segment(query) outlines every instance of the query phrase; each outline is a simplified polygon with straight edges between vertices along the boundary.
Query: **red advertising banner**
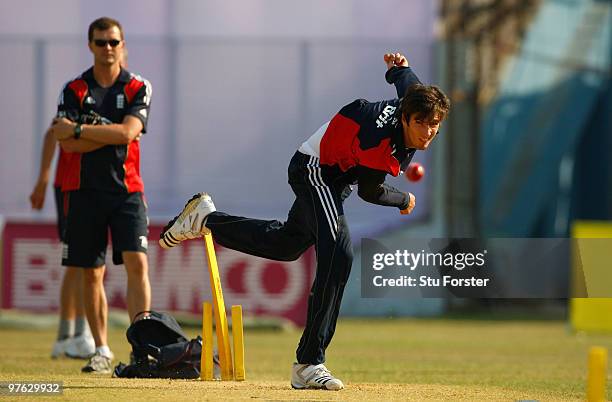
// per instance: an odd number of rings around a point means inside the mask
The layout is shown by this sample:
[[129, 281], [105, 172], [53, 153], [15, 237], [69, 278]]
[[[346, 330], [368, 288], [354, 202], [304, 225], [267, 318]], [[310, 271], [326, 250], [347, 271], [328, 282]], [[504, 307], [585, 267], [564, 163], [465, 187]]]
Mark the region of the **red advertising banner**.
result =
[[[312, 247], [298, 260], [290, 262], [271, 261], [216, 246], [216, 251], [226, 307], [236, 304], [242, 304], [245, 315], [287, 318], [298, 325], [305, 323], [308, 296], [314, 273], [314, 253]], [[14, 308], [38, 311], [54, 311], [58, 308], [60, 287], [62, 278], [61, 249], [54, 224], [9, 222], [4, 225], [2, 251], [2, 309]], [[204, 241], [194, 240], [184, 242], [179, 246], [169, 250], [162, 249], [157, 242], [162, 225], [151, 225], [148, 245], [149, 275], [151, 284], [153, 309], [165, 311], [181, 311], [200, 313], [203, 300], [211, 300]], [[110, 249], [107, 255], [107, 265], [105, 284], [109, 307], [125, 308], [126, 275], [124, 267], [112, 265]]]

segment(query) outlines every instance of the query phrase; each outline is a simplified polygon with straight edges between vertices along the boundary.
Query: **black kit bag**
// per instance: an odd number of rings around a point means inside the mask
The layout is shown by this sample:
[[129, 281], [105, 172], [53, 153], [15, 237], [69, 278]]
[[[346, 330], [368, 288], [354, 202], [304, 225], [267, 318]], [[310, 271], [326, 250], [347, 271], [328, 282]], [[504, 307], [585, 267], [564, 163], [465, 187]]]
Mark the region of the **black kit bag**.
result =
[[[196, 339], [188, 340], [175, 318], [166, 313], [151, 311], [138, 313], [126, 333], [127, 338], [132, 347], [132, 362], [128, 365], [121, 363], [115, 367], [113, 376], [123, 378], [155, 378], [194, 379], [200, 377], [200, 362], [202, 350], [202, 339], [199, 335]], [[219, 363], [216, 355], [214, 359], [215, 369]]]

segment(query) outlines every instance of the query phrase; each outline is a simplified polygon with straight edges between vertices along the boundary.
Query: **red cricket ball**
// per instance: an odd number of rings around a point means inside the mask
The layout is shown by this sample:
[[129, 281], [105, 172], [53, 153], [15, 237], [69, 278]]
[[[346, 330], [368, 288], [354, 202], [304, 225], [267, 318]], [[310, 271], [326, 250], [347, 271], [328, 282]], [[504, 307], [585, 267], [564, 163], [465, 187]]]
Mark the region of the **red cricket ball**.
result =
[[405, 170], [405, 175], [408, 180], [413, 182], [417, 182], [421, 180], [425, 173], [425, 171], [424, 167], [420, 164], [416, 162], [412, 162], [414, 163], [410, 163], [406, 171]]

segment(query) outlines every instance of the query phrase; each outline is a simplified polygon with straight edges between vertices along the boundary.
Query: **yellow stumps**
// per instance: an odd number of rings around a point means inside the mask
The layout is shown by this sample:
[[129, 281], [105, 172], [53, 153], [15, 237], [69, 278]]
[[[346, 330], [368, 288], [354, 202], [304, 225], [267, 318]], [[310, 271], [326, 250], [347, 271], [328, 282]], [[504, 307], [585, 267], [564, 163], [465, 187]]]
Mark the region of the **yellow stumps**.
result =
[[588, 366], [587, 389], [587, 402], [601, 402], [606, 401], [606, 389], [607, 367], [607, 349], [603, 347], [592, 347], [589, 351]]
[[605, 332], [612, 333], [612, 298], [607, 298], [607, 286], [609, 286], [609, 271], [607, 263], [612, 255], [612, 247], [608, 247], [610, 238], [612, 238], [612, 223], [605, 221], [575, 221], [572, 226], [573, 250], [572, 263], [571, 290], [573, 296], [579, 296], [569, 300], [569, 319], [572, 329], [576, 331], [597, 332]]
[[211, 291], [213, 298], [214, 315], [216, 328], [219, 359], [221, 370], [221, 380], [231, 380], [233, 376], [232, 360], [227, 319], [221, 284], [213, 241], [211, 233], [206, 233], [204, 237], [210, 277]]
[[234, 377], [236, 381], [241, 381], [245, 380], [244, 351], [243, 325], [242, 318], [242, 307], [239, 305], [234, 305], [231, 310], [232, 322], [232, 332], [234, 352]]
[[213, 317], [212, 310], [212, 305], [208, 302], [203, 302], [203, 312], [202, 333], [203, 339], [201, 359], [201, 380], [213, 380], [213, 340], [212, 321]]
[[206, 233], [204, 239], [210, 277], [211, 291], [213, 299], [213, 306], [206, 302], [203, 305], [203, 323], [202, 328], [204, 340], [201, 367], [201, 380], [213, 380], [213, 351], [212, 318], [214, 312], [217, 340], [217, 344], [221, 374], [221, 380], [229, 380], [234, 379], [238, 381], [245, 381], [244, 344], [242, 306], [232, 306], [232, 330], [234, 353], [234, 357], [232, 361], [232, 352], [230, 346], [229, 331], [220, 278], [213, 241], [211, 233]]

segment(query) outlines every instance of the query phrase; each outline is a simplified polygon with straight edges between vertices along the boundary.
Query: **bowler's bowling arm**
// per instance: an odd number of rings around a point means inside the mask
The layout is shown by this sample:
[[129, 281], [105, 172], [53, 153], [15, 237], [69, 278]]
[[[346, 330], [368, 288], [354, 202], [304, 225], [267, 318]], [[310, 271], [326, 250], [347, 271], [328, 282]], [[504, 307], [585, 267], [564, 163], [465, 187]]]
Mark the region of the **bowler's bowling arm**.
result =
[[394, 84], [399, 98], [404, 97], [407, 89], [411, 86], [415, 84], [420, 84], [422, 83], [410, 67], [405, 67], [397, 66], [393, 67], [386, 72], [385, 77], [386, 81], [390, 84]]

